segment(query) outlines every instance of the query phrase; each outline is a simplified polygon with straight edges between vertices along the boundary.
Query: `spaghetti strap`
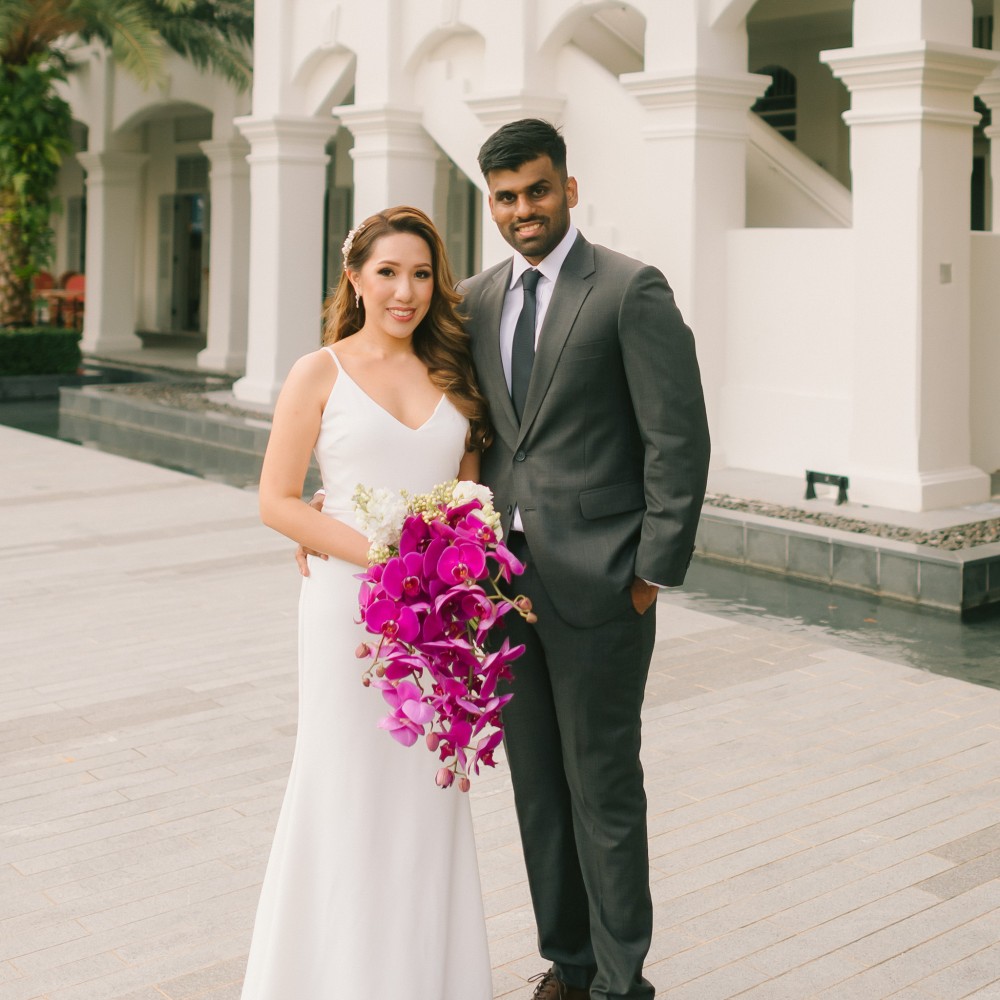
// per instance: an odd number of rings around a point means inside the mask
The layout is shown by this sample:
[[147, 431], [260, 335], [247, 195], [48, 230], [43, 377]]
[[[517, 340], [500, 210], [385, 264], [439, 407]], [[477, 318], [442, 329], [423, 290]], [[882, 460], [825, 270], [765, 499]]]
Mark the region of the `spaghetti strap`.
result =
[[338, 371], [342, 371], [342, 367], [340, 362], [336, 354], [333, 349], [331, 345], [323, 345], [322, 350], [327, 351], [336, 364]]

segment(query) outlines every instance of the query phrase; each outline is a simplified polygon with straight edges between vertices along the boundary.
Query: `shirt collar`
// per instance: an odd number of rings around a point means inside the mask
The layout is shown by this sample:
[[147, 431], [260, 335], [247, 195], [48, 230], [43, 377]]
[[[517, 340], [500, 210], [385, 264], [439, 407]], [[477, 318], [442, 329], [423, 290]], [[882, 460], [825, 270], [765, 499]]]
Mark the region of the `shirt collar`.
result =
[[512, 273], [509, 287], [513, 288], [518, 282], [525, 271], [535, 267], [546, 279], [554, 283], [558, 277], [562, 266], [572, 247], [578, 234], [576, 227], [571, 223], [561, 242], [537, 265], [531, 265], [520, 253], [514, 252], [512, 260]]

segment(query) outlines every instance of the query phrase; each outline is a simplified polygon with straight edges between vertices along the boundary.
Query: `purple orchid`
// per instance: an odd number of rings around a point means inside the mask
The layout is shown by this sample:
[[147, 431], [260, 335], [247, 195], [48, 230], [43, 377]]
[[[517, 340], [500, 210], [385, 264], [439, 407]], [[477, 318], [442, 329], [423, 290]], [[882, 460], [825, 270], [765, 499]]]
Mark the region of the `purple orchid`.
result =
[[498, 544], [490, 550], [490, 556], [498, 563], [501, 575], [506, 582], [510, 582], [512, 575], [521, 575], [524, 571], [524, 564], [519, 560], [502, 544]]
[[387, 595], [395, 600], [405, 600], [410, 603], [422, 594], [422, 556], [416, 552], [410, 552], [404, 556], [392, 558], [386, 563], [381, 582], [382, 587]]
[[437, 577], [448, 585], [463, 584], [472, 584], [484, 575], [486, 570], [486, 558], [484, 550], [478, 545], [468, 542], [460, 542], [447, 547], [441, 554], [436, 567]]
[[364, 611], [364, 622], [369, 631], [375, 634], [380, 634], [387, 640], [408, 643], [419, 634], [419, 623], [415, 613], [411, 608], [383, 598], [372, 601]]

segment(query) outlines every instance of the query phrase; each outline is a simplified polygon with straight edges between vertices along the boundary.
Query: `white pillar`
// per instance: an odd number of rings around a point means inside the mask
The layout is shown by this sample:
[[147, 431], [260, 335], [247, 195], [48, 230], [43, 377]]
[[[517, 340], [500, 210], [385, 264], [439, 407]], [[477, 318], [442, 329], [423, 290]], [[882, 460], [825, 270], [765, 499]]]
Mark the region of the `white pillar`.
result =
[[203, 368], [228, 371], [242, 370], [246, 364], [249, 278], [250, 213], [250, 168], [247, 162], [248, 144], [237, 136], [227, 140], [207, 141], [199, 144], [210, 162], [210, 212], [211, 228], [207, 346], [198, 354], [198, 365]]
[[642, 243], [647, 247], [662, 247], [656, 259], [648, 260], [662, 269], [675, 291], [679, 307], [695, 333], [713, 440], [713, 465], [726, 464], [720, 429], [721, 395], [725, 377], [726, 315], [724, 290], [728, 231], [746, 226], [746, 154], [749, 108], [771, 83], [768, 77], [740, 72], [701, 72], [689, 73], [638, 73], [621, 76], [622, 84], [646, 110], [644, 182], [651, 196]]
[[856, 318], [854, 332], [853, 424], [850, 437], [851, 499], [870, 504], [914, 511], [979, 502], [989, 497], [989, 479], [970, 460], [970, 270], [969, 181], [972, 165], [973, 91], [997, 63], [998, 57], [967, 45], [971, 32], [971, 4], [955, 5], [952, 0], [905, 0], [889, 14], [882, 0], [855, 0], [855, 48], [821, 55], [852, 93], [852, 109], [843, 116], [850, 127], [856, 258]]
[[86, 171], [87, 213], [86, 294], [82, 348], [89, 352], [132, 350], [142, 346], [136, 335], [136, 288], [141, 172], [147, 158], [145, 154], [112, 151], [100, 153], [83, 152], [76, 155]]
[[249, 158], [251, 194], [248, 339], [245, 377], [233, 385], [237, 399], [266, 404], [273, 404], [290, 367], [297, 358], [316, 349], [320, 345], [323, 284], [324, 197], [328, 157], [324, 148], [337, 129], [333, 120], [302, 117], [278, 116], [261, 119], [246, 117], [235, 122], [252, 147]]
[[420, 112], [387, 106], [372, 107], [342, 106], [334, 110], [335, 117], [353, 134], [354, 144], [351, 153], [354, 164], [354, 224], [374, 213], [398, 205], [409, 205], [433, 214], [436, 170], [439, 153], [437, 146], [422, 127]]

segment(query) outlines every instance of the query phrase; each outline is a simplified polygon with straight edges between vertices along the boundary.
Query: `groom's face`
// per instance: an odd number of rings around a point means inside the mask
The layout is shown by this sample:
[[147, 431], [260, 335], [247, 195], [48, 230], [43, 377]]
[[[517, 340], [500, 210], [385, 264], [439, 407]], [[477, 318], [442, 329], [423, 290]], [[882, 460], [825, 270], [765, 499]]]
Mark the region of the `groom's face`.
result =
[[534, 265], [538, 264], [558, 245], [568, 230], [570, 223], [570, 209], [576, 206], [578, 197], [576, 180], [554, 167], [550, 158], [546, 155], [524, 163], [515, 170], [493, 170], [487, 176], [491, 215], [505, 241]]

